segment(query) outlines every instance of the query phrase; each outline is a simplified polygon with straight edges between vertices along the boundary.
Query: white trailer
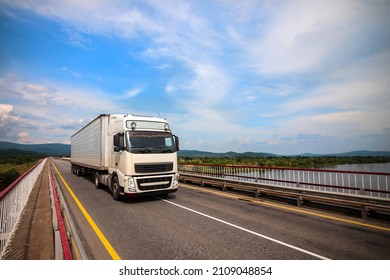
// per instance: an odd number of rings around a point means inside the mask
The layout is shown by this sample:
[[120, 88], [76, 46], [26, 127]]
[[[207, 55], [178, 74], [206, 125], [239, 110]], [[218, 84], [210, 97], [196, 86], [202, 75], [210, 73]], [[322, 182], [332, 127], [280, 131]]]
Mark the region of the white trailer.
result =
[[145, 116], [112, 114], [101, 114], [71, 137], [71, 171], [78, 176], [89, 173], [93, 175], [96, 188], [100, 188], [102, 184], [108, 186], [114, 199], [118, 200], [123, 196], [157, 195], [177, 192], [179, 177], [177, 170], [177, 152], [179, 148], [179, 141], [177, 136], [173, 135], [169, 125], [165, 119]]

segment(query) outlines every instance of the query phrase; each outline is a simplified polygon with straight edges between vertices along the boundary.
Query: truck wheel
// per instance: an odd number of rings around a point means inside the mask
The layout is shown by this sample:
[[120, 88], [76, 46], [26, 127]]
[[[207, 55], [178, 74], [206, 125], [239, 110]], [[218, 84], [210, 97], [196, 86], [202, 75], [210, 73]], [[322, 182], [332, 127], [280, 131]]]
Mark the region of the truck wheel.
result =
[[113, 178], [111, 190], [112, 192], [113, 199], [118, 201], [119, 199], [120, 201], [120, 186], [119, 184], [118, 179], [115, 175]]
[[96, 189], [100, 189], [101, 187], [101, 185], [99, 181], [99, 176], [100, 178], [99, 172], [95, 172], [94, 176], [94, 180]]
[[81, 176], [81, 168], [78, 166], [76, 166], [76, 176]]

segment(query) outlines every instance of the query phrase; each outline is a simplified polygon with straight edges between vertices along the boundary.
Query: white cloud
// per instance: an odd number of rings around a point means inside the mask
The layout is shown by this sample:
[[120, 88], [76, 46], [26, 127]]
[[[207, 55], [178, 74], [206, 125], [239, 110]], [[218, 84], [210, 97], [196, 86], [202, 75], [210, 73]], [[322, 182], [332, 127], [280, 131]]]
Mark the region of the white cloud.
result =
[[83, 75], [75, 71], [71, 70], [70, 69], [66, 67], [62, 67], [61, 70], [70, 74], [74, 77], [79, 79], [82, 78]]
[[366, 23], [377, 20], [379, 34], [384, 33], [381, 29], [381, 21], [385, 22], [382, 8], [380, 4], [374, 2], [372, 6], [357, 1], [289, 1], [282, 3], [278, 12], [274, 13], [272, 17], [261, 31], [261, 36], [254, 34], [253, 39], [247, 38], [246, 42], [248, 54], [248, 64], [259, 73], [268, 75], [298, 73], [309, 71], [336, 61], [330, 56], [337, 58], [343, 56], [350, 56], [358, 50], [367, 35], [361, 32], [366, 30]]
[[8, 121], [11, 117], [10, 115], [13, 110], [13, 105], [9, 104], [0, 104], [0, 127], [5, 127]]
[[[224, 67], [213, 55], [221, 49], [219, 35], [212, 27], [210, 19], [202, 16], [199, 12], [197, 4], [177, 1], [150, 1], [139, 4], [130, 3], [122, 1], [95, 1], [85, 3], [78, 1], [34, 1], [27, 3], [17, 1], [13, 5], [20, 5], [46, 17], [63, 22], [69, 43], [79, 46], [90, 45], [86, 33], [101, 34], [109, 37], [113, 34], [128, 39], [141, 35], [150, 39], [151, 43], [150, 47], [143, 52], [144, 58], [149, 59], [172, 58], [182, 64], [181, 69], [185, 69], [186, 73], [178, 86], [174, 83], [169, 84], [165, 89], [168, 94], [179, 88], [184, 93], [185, 100], [178, 101], [177, 104], [186, 106], [194, 118], [200, 118], [204, 120], [221, 115], [218, 111], [218, 105], [228, 93], [231, 79]], [[140, 93], [140, 89], [132, 89], [126, 93], [126, 97], [133, 97]], [[58, 93], [50, 93], [51, 97], [60, 103], [62, 94]], [[48, 90], [40, 92], [42, 101], [47, 103]], [[198, 106], [206, 107], [207, 115], [198, 113]], [[170, 64], [158, 62], [159, 69], [167, 69]], [[35, 92], [33, 96], [28, 96], [24, 93], [26, 98], [34, 99], [39, 98]]]
[[109, 98], [106, 98], [102, 92], [92, 90], [73, 87], [54, 82], [34, 83], [14, 77], [15, 78], [5, 78], [5, 82], [0, 85], [2, 91], [5, 96], [12, 97], [16, 103], [24, 102], [25, 106], [38, 109], [44, 107], [45, 111], [53, 109], [55, 112], [56, 106], [67, 107], [71, 109], [80, 109], [92, 111], [101, 110], [107, 107], [115, 107]]
[[141, 91], [141, 89], [137, 88], [135, 88], [130, 90], [126, 93], [126, 97], [130, 98], [135, 96], [139, 94]]
[[204, 106], [210, 106], [214, 105], [218, 103], [225, 97], [229, 90], [229, 77], [226, 72], [217, 65], [213, 64], [201, 63], [197, 63], [192, 65], [195, 75], [194, 79], [190, 83], [189, 88], [193, 93], [196, 103], [200, 103]]
[[[339, 80], [331, 79], [329, 82], [312, 89], [303, 95], [285, 101], [277, 107], [285, 116], [298, 115], [299, 120], [293, 117], [294, 121], [297, 125], [302, 124], [301, 116], [309, 120], [318, 127], [324, 123], [323, 121], [331, 122], [335, 121], [334, 126], [327, 127], [327, 129], [322, 128], [322, 133], [331, 133], [337, 130], [337, 121], [346, 127], [353, 128], [361, 132], [378, 131], [386, 127], [390, 127], [390, 120], [388, 110], [390, 106], [390, 100], [388, 96], [388, 88], [390, 88], [390, 82], [387, 77], [386, 70], [387, 66], [380, 71], [377, 70], [382, 67], [381, 64], [375, 64], [370, 67], [369, 64], [354, 65], [354, 68], [347, 67], [344, 71], [349, 75], [338, 73]], [[363, 70], [366, 67], [375, 69], [375, 76]], [[311, 125], [304, 130], [308, 131], [315, 128]], [[348, 124], [342, 123], [348, 119]], [[361, 70], [357, 72], [356, 67]]]
[[27, 132], [23, 131], [19, 133], [18, 134], [18, 142], [21, 143], [30, 143], [32, 142], [30, 136], [31, 135]]
[[175, 87], [171, 84], [168, 84], [167, 86], [166, 84], [165, 91], [167, 94], [171, 94], [175, 91]]
[[161, 64], [154, 67], [157, 69], [162, 70], [170, 69], [171, 67], [171, 65], [166, 63], [165, 64]]
[[67, 42], [76, 46], [84, 48], [90, 48], [90, 41], [83, 33], [99, 34], [104, 35], [109, 37], [115, 35], [130, 38], [136, 36], [139, 31], [156, 32], [161, 32], [161, 26], [152, 20], [143, 12], [136, 7], [133, 2], [123, 1], [97, 0], [86, 0], [82, 1], [72, 0], [60, 0], [56, 1], [44, 0], [34, 0], [30, 1], [16, 0], [7, 4], [30, 10], [42, 16], [64, 23], [66, 26]]
[[252, 102], [252, 101], [256, 100], [256, 96], [252, 95], [246, 95], [245, 98], [248, 102]]
[[79, 120], [85, 117], [89, 121], [101, 113], [114, 113], [121, 112], [125, 109], [113, 103], [111, 99], [106, 97], [103, 93], [87, 89], [74, 88], [51, 82], [37, 83], [39, 82], [32, 83], [13, 75], [1, 76], [0, 88], [3, 98], [12, 99], [12, 105], [8, 104], [1, 104], [0, 109], [0, 123], [5, 132], [2, 132], [0, 136], [4, 141], [20, 141], [32, 143], [47, 142], [68, 142], [71, 135], [82, 127]]
[[[296, 141], [303, 140], [295, 135], [319, 135], [324, 137], [333, 136], [343, 132], [343, 125], [348, 127], [356, 137], [362, 133], [375, 133], [390, 126], [387, 110], [389, 106], [388, 91], [389, 56], [382, 52], [389, 47], [386, 14], [389, 7], [388, 1], [370, 3], [362, 1], [215, 1], [208, 2], [158, 1], [113, 1], [103, 0], [91, 1], [62, 0], [56, 1], [42, 0], [22, 1], [16, 0], [8, 3], [33, 11], [62, 25], [66, 43], [87, 50], [93, 49], [95, 43], [89, 38], [121, 39], [121, 43], [127, 42], [132, 56], [164, 74], [165, 94], [175, 105], [175, 112], [170, 112], [175, 124], [186, 138], [184, 142], [205, 146], [212, 145], [220, 148], [237, 145], [243, 147], [262, 147], [283, 145], [283, 139], [292, 138]], [[126, 105], [117, 103], [120, 99], [137, 96], [142, 92], [141, 88], [128, 89], [128, 85], [116, 96], [106, 97], [106, 93], [91, 88], [79, 88], [52, 81], [41, 82], [36, 79], [32, 81], [7, 80], [8, 84], [0, 83], [5, 96], [16, 99], [13, 112], [21, 118], [29, 113], [37, 121], [39, 130], [51, 126], [56, 122], [49, 122], [47, 115], [59, 115], [57, 124], [64, 127], [76, 125], [76, 119], [93, 117], [96, 113], [127, 110]], [[63, 71], [81, 79], [83, 74], [63, 66]]]
[[66, 42], [71, 46], [87, 50], [92, 50], [92, 41], [87, 37], [83, 34], [79, 32], [72, 27], [66, 27], [62, 29], [66, 36]]

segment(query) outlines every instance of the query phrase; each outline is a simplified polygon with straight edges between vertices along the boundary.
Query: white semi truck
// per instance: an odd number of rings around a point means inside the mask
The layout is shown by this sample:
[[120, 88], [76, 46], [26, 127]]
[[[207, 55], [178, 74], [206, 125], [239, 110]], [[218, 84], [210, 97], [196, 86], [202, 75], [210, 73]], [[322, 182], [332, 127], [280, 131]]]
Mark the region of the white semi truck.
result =
[[110, 190], [114, 199], [118, 200], [124, 196], [158, 195], [176, 192], [178, 188], [179, 176], [177, 169], [177, 152], [179, 148], [179, 141], [177, 136], [173, 135], [169, 125], [165, 119], [145, 116], [116, 114], [101, 114], [71, 137], [71, 171], [78, 176], [88, 173], [93, 175], [96, 188], [106, 185]]

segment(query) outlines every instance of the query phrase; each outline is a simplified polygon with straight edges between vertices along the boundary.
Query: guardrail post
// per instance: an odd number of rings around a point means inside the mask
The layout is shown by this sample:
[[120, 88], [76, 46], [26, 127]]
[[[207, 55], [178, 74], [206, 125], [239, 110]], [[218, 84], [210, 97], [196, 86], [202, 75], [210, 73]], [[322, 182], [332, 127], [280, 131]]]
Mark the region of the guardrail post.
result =
[[361, 195], [365, 195], [365, 184], [363, 175], [361, 175], [361, 178], [362, 182], [360, 188], [360, 193]]
[[[300, 191], [298, 191], [297, 200], [297, 206], [300, 207], [301, 207], [303, 203], [303, 199], [301, 195], [299, 195]], [[296, 188], [299, 189], [300, 187], [300, 183], [298, 182], [296, 182]]]
[[368, 218], [368, 214], [367, 207], [364, 205], [362, 205], [361, 208], [361, 217], [362, 219], [366, 219]]
[[302, 196], [298, 195], [297, 198], [297, 206], [300, 207], [303, 205], [303, 200]]

